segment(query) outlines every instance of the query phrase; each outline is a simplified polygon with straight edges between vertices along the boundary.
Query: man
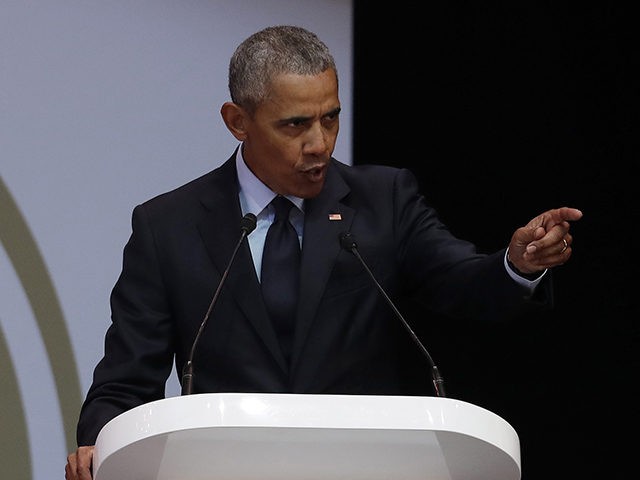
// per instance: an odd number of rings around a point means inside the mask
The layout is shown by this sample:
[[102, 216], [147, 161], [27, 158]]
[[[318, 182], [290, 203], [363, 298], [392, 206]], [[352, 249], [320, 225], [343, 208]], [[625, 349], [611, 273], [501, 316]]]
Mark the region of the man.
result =
[[[551, 268], [570, 259], [572, 241], [569, 222], [581, 219], [581, 211], [566, 207], [546, 211], [515, 231], [507, 248], [492, 255], [479, 255], [472, 243], [453, 237], [418, 191], [416, 179], [408, 170], [377, 166], [350, 167], [331, 157], [339, 129], [338, 75], [334, 61], [326, 46], [312, 33], [298, 27], [281, 26], [264, 29], [245, 40], [232, 55], [229, 71], [230, 100], [221, 107], [222, 120], [241, 145], [221, 167], [179, 188], [148, 201], [133, 210], [133, 232], [125, 248], [122, 272], [111, 295], [112, 323], [106, 334], [104, 357], [96, 367], [93, 382], [82, 408], [77, 430], [78, 450], [68, 456], [66, 479], [91, 479], [91, 460], [98, 431], [111, 419], [130, 408], [162, 398], [174, 359], [179, 373], [189, 358], [191, 347], [240, 235], [241, 218], [248, 213], [256, 214], [258, 224], [241, 247], [196, 350], [193, 392], [270, 392], [403, 395], [409, 393], [411, 385], [402, 377], [402, 345], [398, 322], [356, 257], [341, 245], [340, 236], [349, 232], [376, 277], [391, 296], [411, 295], [432, 310], [453, 318], [505, 318], [551, 306]], [[300, 254], [300, 270], [290, 291], [299, 290], [294, 313], [284, 317], [285, 326], [267, 304], [267, 287], [280, 286], [280, 277], [264, 282], [268, 231], [275, 218], [272, 199], [283, 196], [294, 202], [285, 225], [295, 228]]]

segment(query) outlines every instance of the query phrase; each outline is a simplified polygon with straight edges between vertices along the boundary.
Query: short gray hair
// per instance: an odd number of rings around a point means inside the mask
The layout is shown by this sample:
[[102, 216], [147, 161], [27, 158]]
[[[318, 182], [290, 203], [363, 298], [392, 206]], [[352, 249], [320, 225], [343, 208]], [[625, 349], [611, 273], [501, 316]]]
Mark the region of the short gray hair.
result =
[[281, 74], [316, 75], [332, 68], [335, 72], [337, 81], [337, 70], [334, 59], [327, 46], [313, 33], [303, 28], [295, 26], [282, 25], [268, 27], [251, 35], [238, 46], [230, 60], [228, 78], [228, 86], [232, 101], [253, 113], [258, 105], [266, 99], [272, 79]]

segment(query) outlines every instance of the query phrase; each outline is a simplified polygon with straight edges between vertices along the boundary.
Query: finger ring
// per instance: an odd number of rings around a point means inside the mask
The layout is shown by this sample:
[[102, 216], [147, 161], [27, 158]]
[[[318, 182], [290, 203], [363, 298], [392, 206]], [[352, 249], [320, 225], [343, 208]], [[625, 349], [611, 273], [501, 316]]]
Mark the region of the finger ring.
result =
[[563, 238], [562, 240], [563, 244], [563, 247], [560, 253], [564, 253], [568, 247], [568, 243], [567, 243], [566, 239]]

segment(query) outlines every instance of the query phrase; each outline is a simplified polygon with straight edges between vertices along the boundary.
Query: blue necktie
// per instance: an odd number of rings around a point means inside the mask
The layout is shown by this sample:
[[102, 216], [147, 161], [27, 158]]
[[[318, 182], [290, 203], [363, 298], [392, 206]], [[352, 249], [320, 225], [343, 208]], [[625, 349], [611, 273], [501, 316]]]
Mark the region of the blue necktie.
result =
[[277, 196], [271, 203], [275, 208], [275, 218], [267, 233], [265, 241], [261, 270], [261, 287], [266, 307], [279, 340], [282, 351], [286, 360], [290, 361], [291, 352], [295, 327], [295, 318], [298, 299], [299, 279], [300, 247], [297, 233], [289, 220], [289, 213], [294, 204], [285, 197]]

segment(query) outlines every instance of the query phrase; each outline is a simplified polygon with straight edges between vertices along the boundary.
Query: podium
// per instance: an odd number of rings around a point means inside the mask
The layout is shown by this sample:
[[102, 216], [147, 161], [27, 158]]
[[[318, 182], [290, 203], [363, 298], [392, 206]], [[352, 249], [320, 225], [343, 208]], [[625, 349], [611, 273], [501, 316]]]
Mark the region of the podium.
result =
[[197, 394], [163, 399], [136, 407], [116, 417], [103, 427], [97, 438], [94, 456], [94, 480], [406, 480], [519, 480], [521, 476], [519, 439], [514, 429], [503, 419], [490, 411], [460, 400], [434, 397], [343, 395], [213, 393]]

